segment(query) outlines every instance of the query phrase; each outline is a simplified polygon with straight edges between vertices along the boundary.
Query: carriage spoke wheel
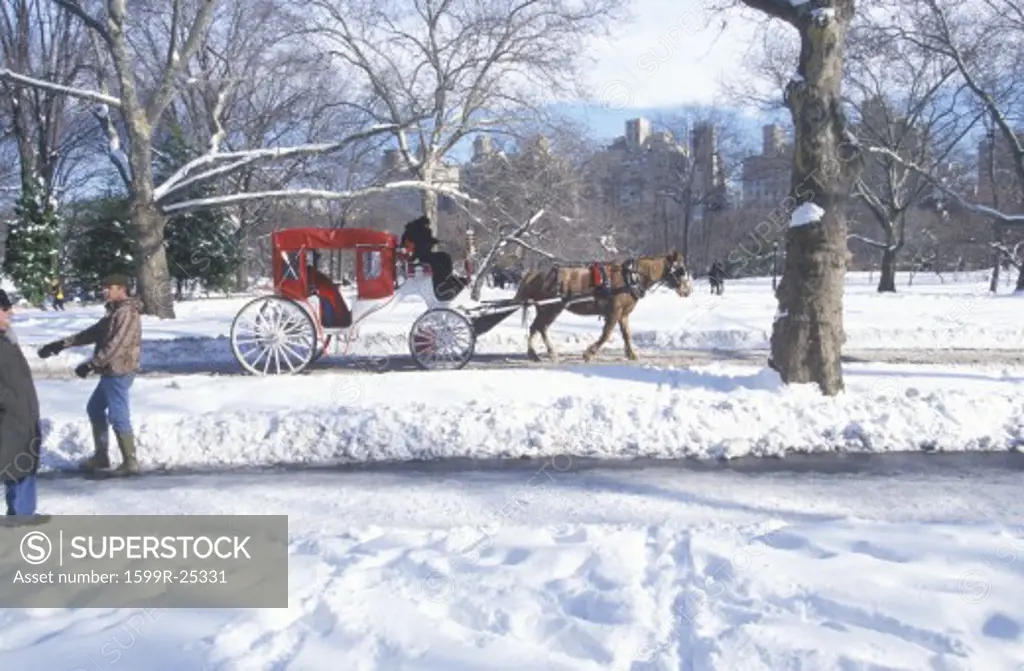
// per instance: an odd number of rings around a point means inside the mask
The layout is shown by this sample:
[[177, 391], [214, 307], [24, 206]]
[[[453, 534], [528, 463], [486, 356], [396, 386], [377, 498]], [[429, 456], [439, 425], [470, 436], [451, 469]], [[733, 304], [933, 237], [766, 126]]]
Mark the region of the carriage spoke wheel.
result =
[[258, 375], [279, 374], [293, 374], [302, 371], [313, 359], [318, 347], [316, 329], [307, 311], [291, 300], [274, 296], [254, 300], [246, 304], [238, 313], [232, 325], [231, 334], [232, 351], [239, 362], [248, 372]]
[[434, 308], [421, 315], [412, 326], [409, 337], [409, 343], [411, 354], [420, 367], [427, 370], [451, 370], [460, 369], [465, 366], [473, 355], [476, 338], [472, 323], [466, 316], [459, 312], [446, 308]]

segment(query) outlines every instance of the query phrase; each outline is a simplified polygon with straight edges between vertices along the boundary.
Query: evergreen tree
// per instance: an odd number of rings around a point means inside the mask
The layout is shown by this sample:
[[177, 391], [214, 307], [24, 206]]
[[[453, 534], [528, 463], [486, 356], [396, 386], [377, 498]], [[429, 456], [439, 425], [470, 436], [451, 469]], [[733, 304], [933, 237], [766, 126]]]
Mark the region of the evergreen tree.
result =
[[[165, 237], [169, 271], [176, 284], [176, 294], [180, 300], [185, 284], [200, 283], [206, 289], [230, 289], [234, 279], [234, 274], [242, 259], [229, 219], [218, 208], [186, 211], [169, 217]], [[169, 130], [157, 138], [161, 151], [157, 174], [160, 179], [166, 179], [178, 167], [196, 157], [197, 153], [189, 149], [179, 126], [171, 124]], [[183, 201], [214, 196], [215, 190], [209, 185], [199, 184], [184, 191], [180, 197]]]
[[76, 203], [73, 207], [74, 217], [66, 247], [69, 267], [68, 283], [92, 291], [97, 291], [103, 277], [112, 273], [122, 273], [132, 276], [135, 267], [131, 251], [132, 247], [128, 232], [129, 216], [127, 200], [122, 197], [106, 196], [95, 200]]
[[23, 296], [33, 304], [41, 306], [49, 291], [51, 284], [58, 276], [60, 223], [54, 200], [47, 196], [41, 177], [34, 175], [23, 180], [22, 191], [14, 209], [15, 217], [9, 224], [3, 268], [5, 272], [13, 281]]

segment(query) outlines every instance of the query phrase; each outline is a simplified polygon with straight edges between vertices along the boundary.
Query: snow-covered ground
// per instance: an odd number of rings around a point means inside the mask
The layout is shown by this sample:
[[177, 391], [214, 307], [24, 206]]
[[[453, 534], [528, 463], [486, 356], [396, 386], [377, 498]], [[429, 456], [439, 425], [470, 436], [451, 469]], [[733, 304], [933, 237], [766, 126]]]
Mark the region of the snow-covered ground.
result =
[[[846, 393], [826, 399], [813, 387], [783, 386], [775, 373], [759, 365], [566, 365], [547, 368], [368, 373], [325, 370], [311, 376], [258, 378], [192, 374], [137, 378], [131, 398], [143, 468], [188, 468], [218, 472], [95, 482], [43, 475], [40, 512], [55, 514], [288, 514], [290, 529], [289, 608], [256, 610], [0, 609], [0, 665], [5, 669], [79, 669], [356, 671], [498, 669], [650, 671], [1024, 670], [1024, 507], [1020, 495], [1024, 367], [845, 364]], [[1019, 348], [1024, 324], [1016, 297], [988, 295], [983, 280], [943, 285], [924, 276], [895, 296], [881, 296], [855, 275], [846, 301], [848, 348]], [[642, 301], [632, 322], [636, 341], [648, 351], [676, 348], [762, 349], [776, 307], [767, 279], [728, 283], [725, 296], [712, 298], [702, 282], [691, 299], [656, 294]], [[225, 335], [244, 298], [180, 303], [177, 321], [146, 320], [145, 362], [152, 366], [181, 356], [206, 365], [232, 359]], [[84, 407], [96, 380], [39, 378], [37, 384], [47, 429], [42, 470], [66, 469], [92, 449]], [[870, 453], [913, 452], [918, 460], [890, 470], [764, 473], [730, 469], [628, 466], [631, 458], [731, 458], [813, 452], [841, 466]], [[59, 313], [21, 312], [14, 323], [36, 367], [35, 346], [88, 325], [100, 312], [94, 307]], [[365, 328], [361, 353], [405, 354], [407, 327], [423, 306], [406, 303]], [[598, 335], [598, 322], [564, 314], [554, 329], [557, 346], [579, 352]], [[526, 334], [515, 317], [480, 340], [480, 351], [522, 353]], [[318, 466], [403, 461], [404, 466], [221, 472], [226, 467]], [[60, 356], [54, 367], [63, 370], [89, 354], [83, 348]], [[987, 452], [988, 465], [932, 452]], [[585, 458], [613, 459], [584, 469]], [[757, 463], [793, 466], [794, 458]]]
[[839, 474], [704, 472], [660, 468], [581, 470], [569, 459], [558, 459], [490, 472], [399, 471], [155, 477], [131, 481], [43, 481], [42, 494], [45, 511], [60, 514], [288, 514], [290, 529], [289, 608], [260, 610], [99, 610], [45, 609], [0, 611], [0, 658], [5, 669], [101, 669], [257, 671], [451, 671], [496, 669], [606, 671], [775, 671], [878, 670], [1011, 671], [1024, 667], [1023, 506], [1019, 494], [1020, 470], [934, 466], [915, 473], [843, 473]]
[[[986, 273], [965, 273], [955, 277], [918, 274], [912, 286], [906, 286], [907, 277], [901, 274], [898, 294], [879, 295], [874, 289], [878, 278], [857, 272], [849, 275], [845, 306], [846, 348], [850, 350], [881, 349], [1024, 349], [1024, 311], [1011, 288], [1002, 287], [999, 295], [989, 295]], [[706, 280], [696, 280], [694, 294], [684, 299], [663, 288], [641, 300], [630, 320], [635, 345], [642, 350], [717, 349], [736, 350], [767, 349], [777, 304], [768, 278], [728, 281], [723, 296], [712, 296]], [[153, 367], [192, 362], [197, 366], [235, 364], [229, 341], [232, 321], [241, 307], [255, 295], [187, 301], [176, 304], [176, 320], [144, 319], [143, 365]], [[47, 340], [85, 328], [102, 314], [101, 306], [73, 307], [66, 312], [23, 310], [15, 322], [31, 363], [37, 371], [66, 371], [89, 355], [86, 349], [70, 350], [45, 362], [34, 355], [35, 349]], [[425, 309], [418, 297], [388, 305], [368, 318], [351, 344], [334, 354], [407, 355], [409, 326]], [[579, 352], [596, 340], [601, 328], [599, 319], [563, 313], [551, 328], [552, 343], [563, 353]], [[478, 353], [525, 354], [527, 331], [518, 312], [478, 340]], [[621, 352], [622, 342], [616, 329], [605, 351]], [[512, 296], [510, 292], [490, 290], [482, 297], [486, 300]]]

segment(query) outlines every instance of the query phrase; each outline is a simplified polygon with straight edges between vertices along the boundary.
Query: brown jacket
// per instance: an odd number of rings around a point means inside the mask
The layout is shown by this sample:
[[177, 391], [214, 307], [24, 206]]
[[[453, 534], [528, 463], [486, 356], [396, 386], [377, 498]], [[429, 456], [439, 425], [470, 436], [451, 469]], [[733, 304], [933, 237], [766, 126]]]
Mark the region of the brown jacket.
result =
[[109, 303], [105, 306], [107, 314], [91, 327], [64, 340], [65, 346], [71, 347], [96, 344], [91, 364], [94, 370], [102, 375], [117, 376], [132, 374], [138, 371], [141, 357], [141, 330], [140, 301], [135, 298], [128, 298], [118, 303]]

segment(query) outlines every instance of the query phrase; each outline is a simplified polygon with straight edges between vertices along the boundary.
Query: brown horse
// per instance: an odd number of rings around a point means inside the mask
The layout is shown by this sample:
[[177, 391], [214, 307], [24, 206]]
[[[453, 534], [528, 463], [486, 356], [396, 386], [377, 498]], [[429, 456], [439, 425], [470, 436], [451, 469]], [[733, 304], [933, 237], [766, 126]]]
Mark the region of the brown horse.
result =
[[551, 359], [556, 362], [559, 358], [549, 339], [547, 330], [564, 308], [577, 315], [604, 317], [604, 326], [600, 338], [585, 350], [583, 357], [588, 362], [608, 340], [616, 324], [620, 327], [627, 357], [632, 361], [638, 358], [632, 346], [629, 324], [629, 316], [639, 300], [656, 285], [666, 284], [682, 297], [689, 296], [693, 288], [681, 254], [674, 252], [665, 256], [646, 256], [620, 263], [605, 263], [592, 266], [556, 267], [543, 271], [531, 271], [523, 277], [514, 301], [523, 303], [523, 325], [526, 321], [526, 307], [532, 302], [536, 302], [536, 315], [529, 329], [528, 356], [535, 361], [540, 361], [534, 347], [534, 336], [540, 332]]

